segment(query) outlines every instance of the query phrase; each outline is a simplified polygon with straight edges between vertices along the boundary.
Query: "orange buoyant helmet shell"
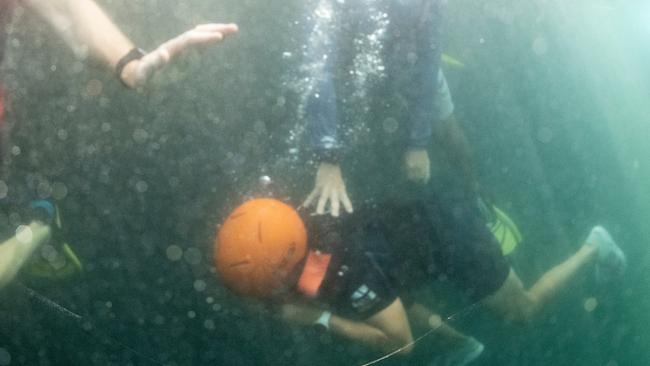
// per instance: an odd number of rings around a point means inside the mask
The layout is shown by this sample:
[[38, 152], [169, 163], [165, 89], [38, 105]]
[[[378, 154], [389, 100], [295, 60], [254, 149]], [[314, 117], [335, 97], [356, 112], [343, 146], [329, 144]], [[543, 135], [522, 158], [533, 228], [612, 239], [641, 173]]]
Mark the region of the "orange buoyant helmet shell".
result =
[[287, 281], [294, 268], [305, 257], [307, 237], [305, 225], [294, 208], [276, 199], [261, 198], [248, 201], [236, 208], [229, 216], [219, 230], [214, 245], [214, 259], [220, 277], [226, 286], [239, 295], [261, 298], [267, 298], [288, 285]]

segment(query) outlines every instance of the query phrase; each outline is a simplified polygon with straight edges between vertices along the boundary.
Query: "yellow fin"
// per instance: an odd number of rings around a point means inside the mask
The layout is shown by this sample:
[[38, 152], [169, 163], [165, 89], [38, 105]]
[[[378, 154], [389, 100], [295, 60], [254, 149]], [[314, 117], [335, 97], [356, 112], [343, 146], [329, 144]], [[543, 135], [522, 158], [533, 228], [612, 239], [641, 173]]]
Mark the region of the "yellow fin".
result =
[[523, 237], [515, 223], [512, 220], [504, 211], [493, 205], [492, 210], [495, 215], [495, 221], [490, 226], [490, 230], [501, 245], [503, 255], [507, 255], [513, 252], [516, 247], [523, 239]]
[[457, 59], [445, 53], [444, 52], [441, 56], [441, 61], [446, 65], [454, 67], [461, 68], [465, 66], [465, 64]]

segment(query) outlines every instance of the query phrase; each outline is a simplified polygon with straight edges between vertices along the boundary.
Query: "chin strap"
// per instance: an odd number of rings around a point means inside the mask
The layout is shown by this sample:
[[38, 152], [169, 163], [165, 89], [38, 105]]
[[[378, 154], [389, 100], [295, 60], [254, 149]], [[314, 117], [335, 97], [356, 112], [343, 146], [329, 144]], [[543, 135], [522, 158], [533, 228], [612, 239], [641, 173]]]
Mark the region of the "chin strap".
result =
[[320, 287], [324, 279], [331, 260], [331, 254], [323, 253], [319, 251], [309, 250], [303, 271], [298, 282], [298, 290], [307, 297], [313, 298], [317, 296]]

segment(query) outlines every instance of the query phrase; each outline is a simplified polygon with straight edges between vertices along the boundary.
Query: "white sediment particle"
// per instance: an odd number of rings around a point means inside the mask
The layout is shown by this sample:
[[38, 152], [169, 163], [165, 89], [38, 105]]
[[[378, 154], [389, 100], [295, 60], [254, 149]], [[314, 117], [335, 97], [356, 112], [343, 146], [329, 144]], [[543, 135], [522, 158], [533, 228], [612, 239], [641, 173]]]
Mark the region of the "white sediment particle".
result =
[[47, 198], [51, 196], [52, 190], [51, 186], [47, 181], [43, 181], [38, 184], [37, 189], [36, 187], [38, 197], [43, 198]]
[[148, 132], [146, 130], [139, 128], [133, 132], [133, 139], [138, 143], [142, 143], [146, 142], [149, 136]]
[[67, 139], [68, 135], [68, 134], [67, 130], [63, 129], [59, 129], [57, 132], [57, 136], [60, 140], [65, 141]]
[[386, 133], [390, 133], [390, 134], [394, 133], [398, 130], [399, 126], [399, 123], [395, 118], [389, 117], [383, 121], [383, 128]]
[[65, 184], [60, 182], [56, 182], [52, 184], [52, 197], [55, 199], [60, 200], [64, 199], [67, 195], [68, 194], [68, 190]]
[[183, 256], [183, 249], [176, 245], [170, 245], [166, 250], [166, 254], [168, 259], [171, 261], [179, 261]]
[[597, 307], [598, 306], [598, 302], [596, 298], [590, 297], [591, 298], [587, 298], [584, 303], [584, 309], [588, 312], [593, 312]]
[[201, 263], [202, 258], [202, 254], [197, 248], [193, 247], [187, 249], [184, 254], [184, 258], [187, 263], [191, 265], [197, 265]]
[[193, 286], [196, 291], [201, 292], [205, 290], [206, 288], [206, 283], [204, 280], [198, 279], [199, 280], [195, 280]]
[[206, 319], [203, 324], [206, 329], [210, 330], [214, 330], [216, 328], [215, 325], [214, 321], [211, 319]]
[[138, 181], [135, 186], [137, 192], [142, 193], [146, 192], [148, 189], [148, 184], [144, 181], [140, 180], [142, 181]]

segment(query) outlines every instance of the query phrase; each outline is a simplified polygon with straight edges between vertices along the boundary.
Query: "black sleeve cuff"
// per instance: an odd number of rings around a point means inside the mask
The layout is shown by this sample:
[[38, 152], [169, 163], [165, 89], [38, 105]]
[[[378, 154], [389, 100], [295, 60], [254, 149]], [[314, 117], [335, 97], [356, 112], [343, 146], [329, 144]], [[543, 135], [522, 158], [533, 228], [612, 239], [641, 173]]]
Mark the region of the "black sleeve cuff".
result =
[[314, 151], [314, 160], [320, 163], [339, 164], [342, 159], [342, 153], [341, 149], [318, 149]]

